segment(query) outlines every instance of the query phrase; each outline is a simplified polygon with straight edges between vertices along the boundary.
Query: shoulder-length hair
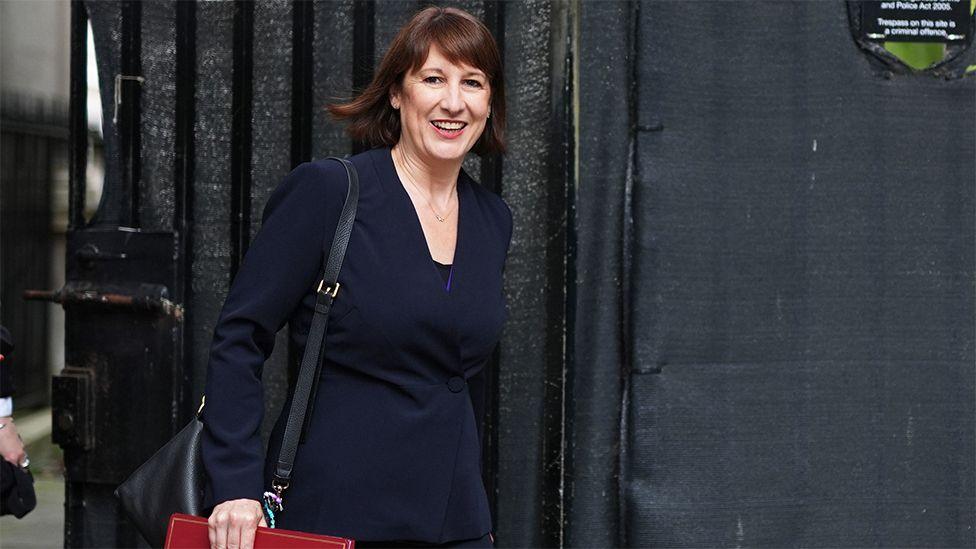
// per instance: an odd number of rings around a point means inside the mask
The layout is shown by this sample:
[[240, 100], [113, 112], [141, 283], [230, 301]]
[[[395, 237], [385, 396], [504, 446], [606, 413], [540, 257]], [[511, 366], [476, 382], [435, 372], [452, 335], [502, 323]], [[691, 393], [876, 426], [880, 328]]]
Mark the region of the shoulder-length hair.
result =
[[347, 121], [347, 133], [355, 140], [367, 143], [371, 146], [394, 145], [399, 141], [401, 132], [399, 113], [392, 108], [389, 99], [391, 92], [400, 91], [406, 72], [420, 68], [427, 58], [431, 44], [435, 44], [450, 62], [467, 64], [484, 72], [489, 82], [491, 110], [484, 131], [472, 150], [479, 155], [505, 152], [504, 134], [506, 118], [503, 75], [500, 56], [495, 39], [485, 25], [469, 13], [456, 8], [432, 6], [419, 11], [399, 32], [384, 56], [372, 81], [358, 96], [346, 103], [329, 104], [327, 108], [334, 118]]

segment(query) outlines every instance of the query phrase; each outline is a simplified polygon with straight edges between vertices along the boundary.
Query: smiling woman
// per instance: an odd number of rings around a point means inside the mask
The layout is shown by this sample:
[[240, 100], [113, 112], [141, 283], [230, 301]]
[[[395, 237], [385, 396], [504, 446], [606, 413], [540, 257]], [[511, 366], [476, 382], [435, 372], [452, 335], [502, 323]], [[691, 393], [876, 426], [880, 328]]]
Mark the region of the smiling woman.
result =
[[321, 160], [300, 164], [279, 185], [266, 205], [262, 223], [235, 278], [215, 328], [207, 377], [202, 454], [209, 484], [205, 507], [214, 506], [209, 521], [212, 546], [250, 548], [264, 512], [280, 528], [354, 538], [358, 547], [422, 546], [493, 547], [492, 519], [481, 471], [486, 369], [508, 315], [501, 279], [513, 231], [512, 211], [499, 196], [481, 187], [461, 167], [466, 153], [492, 154], [504, 152], [505, 102], [500, 57], [494, 38], [479, 20], [458, 9], [430, 7], [416, 14], [394, 39], [370, 85], [350, 102], [327, 107], [354, 138], [374, 148], [348, 158], [360, 176], [355, 218], [329, 310], [322, 361], [303, 444], [299, 446], [285, 497], [261, 505], [262, 487], [271, 485], [292, 396], [283, 407], [263, 461], [260, 435], [262, 362], [272, 353], [276, 331], [287, 322], [297, 357], [302, 355], [317, 302], [325, 250], [331, 249], [348, 186], [345, 171], [334, 162]]
[[[382, 61], [371, 84], [357, 97], [348, 103], [329, 105], [328, 110], [335, 118], [349, 121], [347, 131], [355, 139], [374, 146], [383, 145], [393, 146], [400, 140], [401, 120], [391, 99], [400, 93], [410, 76], [416, 77], [425, 68], [453, 69], [461, 72], [453, 76], [479, 81], [489, 96], [490, 121], [478, 137], [471, 150], [478, 154], [502, 153], [505, 149], [505, 97], [501, 61], [495, 40], [484, 24], [466, 12], [451, 8], [429, 8], [420, 12], [399, 32]], [[447, 74], [422, 74], [442, 87], [448, 84]], [[428, 63], [431, 49], [436, 50], [437, 63]], [[465, 82], [465, 88], [472, 86], [473, 82]], [[466, 73], [473, 69], [472, 77]]]
[[457, 218], [451, 215], [457, 208], [457, 183], [461, 162], [469, 151], [484, 154], [504, 152], [505, 104], [503, 73], [497, 45], [487, 28], [473, 16], [459, 9], [431, 7], [418, 13], [401, 29], [384, 57], [372, 82], [359, 96], [348, 103], [329, 105], [328, 109], [336, 119], [348, 121], [347, 130], [351, 137], [373, 146], [389, 146], [397, 174], [415, 205], [431, 257], [438, 263], [452, 265], [456, 246]]

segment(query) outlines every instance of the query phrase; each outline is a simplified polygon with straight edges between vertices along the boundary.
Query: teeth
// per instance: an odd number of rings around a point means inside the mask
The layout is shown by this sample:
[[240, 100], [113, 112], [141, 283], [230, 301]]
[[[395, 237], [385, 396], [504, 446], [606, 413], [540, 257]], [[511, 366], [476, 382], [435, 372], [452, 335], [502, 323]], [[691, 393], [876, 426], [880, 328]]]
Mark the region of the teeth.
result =
[[439, 128], [446, 130], [458, 130], [464, 127], [467, 123], [459, 122], [443, 122], [437, 121], [431, 123]]

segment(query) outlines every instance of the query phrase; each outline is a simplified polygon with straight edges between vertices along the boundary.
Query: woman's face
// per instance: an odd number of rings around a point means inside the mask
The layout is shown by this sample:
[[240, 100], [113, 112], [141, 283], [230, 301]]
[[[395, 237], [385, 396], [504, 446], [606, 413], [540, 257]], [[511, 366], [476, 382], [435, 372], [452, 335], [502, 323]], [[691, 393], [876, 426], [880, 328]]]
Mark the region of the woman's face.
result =
[[436, 45], [432, 45], [424, 64], [416, 71], [411, 70], [404, 76], [402, 88], [399, 93], [394, 92], [390, 98], [392, 106], [399, 109], [401, 125], [400, 145], [406, 150], [419, 156], [421, 160], [432, 163], [450, 160], [460, 162], [468, 151], [474, 146], [484, 130], [490, 107], [490, 91], [487, 77], [482, 71], [466, 64], [453, 64], [446, 59]]

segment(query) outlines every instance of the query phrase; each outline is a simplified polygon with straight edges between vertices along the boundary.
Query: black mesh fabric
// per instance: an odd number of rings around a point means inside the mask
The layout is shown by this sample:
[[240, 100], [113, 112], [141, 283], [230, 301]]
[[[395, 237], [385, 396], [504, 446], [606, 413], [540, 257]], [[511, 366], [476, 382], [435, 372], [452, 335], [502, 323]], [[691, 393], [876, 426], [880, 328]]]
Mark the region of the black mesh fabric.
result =
[[194, 175], [192, 185], [191, 237], [192, 249], [186, 251], [190, 258], [192, 286], [189, 300], [186, 305], [191, 312], [186, 332], [191, 337], [192, 363], [195, 386], [202, 392], [214, 328], [231, 281], [232, 246], [231, 241], [231, 199], [232, 193], [231, 162], [232, 110], [233, 100], [234, 4], [230, 2], [201, 2], [196, 5], [196, 70], [194, 136]]
[[661, 130], [638, 133], [634, 196], [633, 327], [626, 483], [626, 538], [636, 544], [665, 545], [970, 546], [974, 545], [974, 145], [974, 80], [901, 75], [887, 79], [853, 42], [842, 3], [642, 3], [639, 22], [638, 125]]
[[[264, 206], [272, 192], [291, 169], [292, 91], [292, 2], [285, 0], [253, 3], [252, 98], [251, 122], [250, 197], [250, 238], [254, 236], [260, 228]], [[268, 437], [287, 394], [289, 344], [288, 330], [282, 330], [277, 334], [274, 352], [265, 364], [262, 377], [265, 393], [265, 414], [261, 432]]]
[[141, 150], [142, 181], [138, 189], [140, 209], [140, 227], [147, 230], [172, 230], [175, 216], [176, 191], [174, 184], [176, 159], [176, 2], [171, 1], [141, 3], [141, 56], [142, 74], [146, 80], [141, 84]]

